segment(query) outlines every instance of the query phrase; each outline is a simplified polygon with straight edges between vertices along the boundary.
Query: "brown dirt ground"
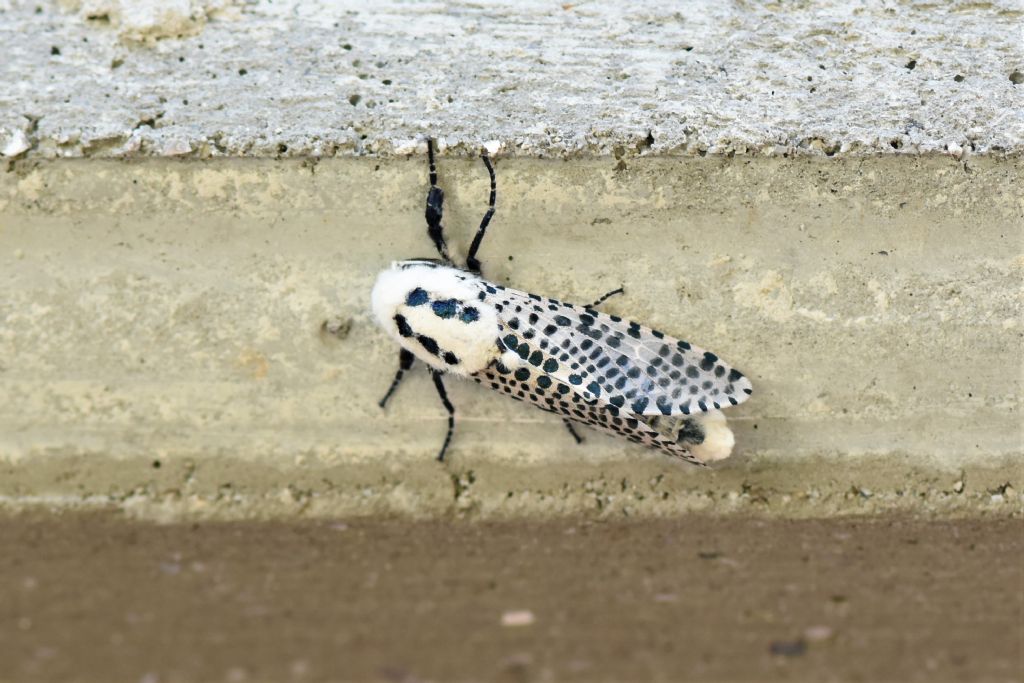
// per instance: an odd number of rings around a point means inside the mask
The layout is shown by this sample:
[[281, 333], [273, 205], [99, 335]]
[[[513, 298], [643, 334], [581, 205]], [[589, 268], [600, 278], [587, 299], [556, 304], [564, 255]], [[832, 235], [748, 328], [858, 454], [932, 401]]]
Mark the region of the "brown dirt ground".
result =
[[803, 521], [698, 517], [632, 522], [565, 520], [544, 522], [388, 521], [248, 522], [154, 525], [102, 514], [0, 518], [0, 679], [134, 682], [280, 680], [560, 680], [1021, 680], [1024, 676], [1024, 532], [1021, 520], [828, 519]]

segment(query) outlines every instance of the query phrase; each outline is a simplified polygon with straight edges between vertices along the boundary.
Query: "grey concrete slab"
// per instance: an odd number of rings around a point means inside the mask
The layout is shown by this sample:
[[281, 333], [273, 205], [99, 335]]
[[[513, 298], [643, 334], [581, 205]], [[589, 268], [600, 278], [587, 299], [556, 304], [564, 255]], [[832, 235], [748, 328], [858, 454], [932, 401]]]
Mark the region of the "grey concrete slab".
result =
[[0, 153], [9, 158], [81, 156], [319, 156], [409, 153], [416, 137], [429, 132], [457, 150], [476, 150], [483, 141], [499, 141], [506, 154], [564, 157], [585, 154], [835, 154], [943, 152], [952, 155], [1019, 152], [1024, 141], [1024, 55], [1021, 43], [1022, 6], [1016, 1], [747, 3], [705, 1], [644, 3], [527, 1], [482, 3], [459, 0], [443, 3], [328, 1], [143, 0], [41, 0], [37, 2], [0, 2]]

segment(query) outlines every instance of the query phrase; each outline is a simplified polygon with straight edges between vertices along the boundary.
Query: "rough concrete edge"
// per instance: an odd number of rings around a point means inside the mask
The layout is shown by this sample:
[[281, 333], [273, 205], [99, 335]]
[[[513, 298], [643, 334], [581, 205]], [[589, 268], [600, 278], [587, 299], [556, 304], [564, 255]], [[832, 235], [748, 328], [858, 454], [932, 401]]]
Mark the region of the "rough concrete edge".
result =
[[1024, 518], [1024, 490], [1019, 456], [949, 469], [903, 457], [858, 456], [838, 462], [818, 458], [784, 461], [774, 458], [754, 458], [712, 471], [700, 471], [658, 459], [622, 460], [602, 463], [567, 463], [535, 466], [493, 462], [425, 463], [409, 466], [382, 463], [362, 466], [310, 462], [301, 467], [250, 462], [228, 457], [209, 460], [185, 457], [149, 462], [122, 462], [117, 476], [93, 487], [87, 478], [97, 467], [95, 453], [75, 456], [48, 456], [49, 472], [4, 466], [0, 496], [0, 512], [118, 510], [133, 517], [162, 521], [201, 519], [277, 519], [387, 517], [411, 519], [458, 519], [477, 520], [538, 519], [582, 516], [602, 519], [671, 517], [690, 514], [739, 515], [770, 518], [826, 518], [835, 516], [901, 514], [943, 518], [996, 517]]
[[[582, 135], [571, 141], [536, 135], [505, 138], [444, 136], [442, 132], [433, 133], [439, 155], [473, 157], [485, 148], [494, 156], [572, 160], [597, 157], [629, 158], [639, 156], [685, 157], [767, 157], [866, 158], [882, 156], [918, 157], [924, 155], [948, 156], [958, 160], [974, 156], [1009, 158], [1024, 155], [1024, 147], [978, 146], [968, 140], [921, 143], [904, 134], [878, 136], [874, 139], [829, 139], [810, 134], [781, 142], [777, 140], [751, 140], [723, 138], [709, 144], [696, 135], [659, 142], [653, 129]], [[0, 156], [10, 164], [17, 161], [75, 158], [120, 159], [168, 158], [195, 160], [218, 158], [325, 158], [356, 157], [383, 159], [425, 154], [427, 133], [406, 137], [379, 137], [365, 140], [353, 133], [289, 136], [271, 139], [236, 139], [221, 132], [193, 135], [142, 128], [130, 131], [109, 131], [86, 140], [80, 137], [70, 140], [37, 134], [39, 118], [20, 117], [25, 121], [21, 127], [0, 126]]]

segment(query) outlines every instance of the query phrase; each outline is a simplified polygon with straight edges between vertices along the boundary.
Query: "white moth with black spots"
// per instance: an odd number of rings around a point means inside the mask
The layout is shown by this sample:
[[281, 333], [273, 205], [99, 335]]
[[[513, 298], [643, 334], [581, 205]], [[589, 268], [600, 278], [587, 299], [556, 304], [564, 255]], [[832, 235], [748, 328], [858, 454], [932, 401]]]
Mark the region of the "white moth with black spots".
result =
[[577, 422], [619, 435], [698, 465], [730, 455], [734, 439], [720, 410], [744, 402], [752, 392], [750, 381], [715, 354], [634, 322], [600, 312], [595, 308], [618, 289], [587, 306], [571, 304], [494, 284], [482, 278], [476, 255], [495, 209], [496, 186], [493, 168], [486, 152], [481, 156], [490, 176], [489, 207], [473, 240], [465, 269], [452, 264], [442, 231], [443, 191], [438, 187], [432, 142], [427, 140], [430, 181], [426, 212], [428, 232], [441, 258], [400, 261], [380, 273], [371, 294], [372, 306], [376, 319], [401, 347], [398, 373], [380, 404], [383, 408], [417, 357], [428, 366], [441, 401], [449, 413], [448, 429], [438, 460], [443, 460], [454, 430], [454, 408], [448, 400], [442, 378], [445, 373], [465, 377], [561, 416], [575, 439], [581, 441], [571, 423]]

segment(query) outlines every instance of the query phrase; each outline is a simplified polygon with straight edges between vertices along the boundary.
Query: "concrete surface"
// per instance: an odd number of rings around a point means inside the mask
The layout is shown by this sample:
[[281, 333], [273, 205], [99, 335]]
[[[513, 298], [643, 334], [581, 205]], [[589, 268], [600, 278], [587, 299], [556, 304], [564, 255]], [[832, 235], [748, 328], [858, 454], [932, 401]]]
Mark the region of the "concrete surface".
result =
[[[1024, 115], [1019, 3], [645, 3], [642, 9], [601, 2], [403, 3], [107, 0], [0, 2], [0, 156], [0, 507], [112, 505], [155, 518], [395, 515], [497, 517], [584, 513], [657, 516], [695, 510], [798, 517], [900, 510], [939, 515], [1021, 515], [1023, 207], [1020, 185]], [[544, 294], [582, 302], [624, 284], [606, 310], [646, 322], [711, 348], [753, 377], [757, 394], [732, 414], [737, 454], [713, 472], [697, 472], [593, 433], [578, 449], [552, 418], [469, 385], [451, 386], [460, 421], [449, 464], [433, 463], [444, 417], [422, 374], [414, 373], [385, 415], [375, 405], [394, 371], [394, 351], [370, 321], [365, 300], [375, 272], [391, 259], [430, 254], [422, 222], [424, 132], [439, 136], [452, 242], [462, 252], [483, 208], [484, 175], [471, 156], [486, 142], [498, 158], [499, 212], [483, 251], [490, 277]]]
[[833, 154], [938, 152], [952, 155], [1019, 152], [1024, 141], [1024, 53], [1021, 49], [1022, 8], [1018, 1], [737, 3], [707, 1], [627, 3], [541, 0], [480, 3], [464, 0], [443, 3], [201, 0], [75, 0], [27, 2], [0, 1], [0, 153], [9, 158], [81, 156], [319, 156], [409, 153], [412, 139], [428, 131], [460, 150], [476, 150], [482, 140], [498, 140], [508, 153], [558, 157], [611, 153], [618, 148], [672, 154]]
[[537, 524], [363, 521], [306, 523], [145, 525], [105, 516], [82, 515], [58, 518], [0, 518], [0, 547], [19, 551], [0, 553], [0, 679], [24, 681], [391, 681], [773, 681], [1019, 681], [1024, 673], [1024, 535], [1019, 520], [932, 522], [908, 519], [775, 521], [705, 517], [612, 524], [565, 520]]
[[[566, 300], [588, 300], [621, 284], [627, 289], [604, 309], [646, 322], [717, 351], [753, 378], [753, 400], [730, 412], [738, 443], [736, 454], [713, 473], [700, 471], [591, 432], [578, 448], [554, 418], [468, 383], [450, 386], [460, 419], [448, 464], [433, 461], [444, 431], [444, 414], [423, 374], [414, 372], [385, 414], [375, 404], [393, 375], [397, 352], [370, 320], [367, 295], [376, 272], [392, 259], [430, 254], [422, 218], [425, 178], [424, 159], [263, 160], [22, 162], [0, 178], [0, 491], [4, 504], [120, 505], [147, 516], [450, 515], [506, 516], [578, 513], [661, 515], [696, 509], [799, 516], [892, 510], [958, 514], [1021, 514], [1021, 249], [1024, 227], [1019, 158], [962, 160], [933, 156], [817, 159], [635, 158], [562, 161], [498, 159], [499, 209], [482, 252], [488, 277]], [[447, 223], [456, 253], [464, 250], [486, 198], [486, 175], [476, 161], [445, 159], [440, 174], [449, 198]]]

